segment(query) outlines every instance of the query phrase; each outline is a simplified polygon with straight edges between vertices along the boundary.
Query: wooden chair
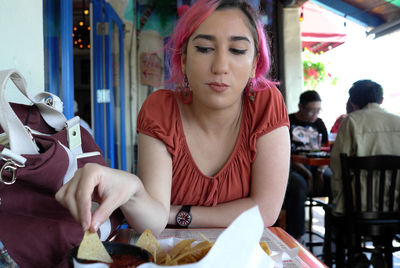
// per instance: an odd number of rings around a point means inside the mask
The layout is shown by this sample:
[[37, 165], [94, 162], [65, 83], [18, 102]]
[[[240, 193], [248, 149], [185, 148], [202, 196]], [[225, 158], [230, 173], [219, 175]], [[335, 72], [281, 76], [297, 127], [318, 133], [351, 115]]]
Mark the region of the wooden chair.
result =
[[[341, 164], [343, 189], [345, 204], [345, 212], [344, 217], [336, 217], [331, 215], [326, 218], [328, 227], [326, 231], [329, 245], [331, 236], [330, 231], [332, 224], [340, 223], [345, 225], [345, 228], [338, 228], [344, 233], [336, 235], [337, 249], [338, 249], [336, 259], [337, 267], [341, 267], [340, 262], [342, 246], [346, 248], [347, 264], [351, 268], [354, 264], [354, 258], [358, 253], [369, 252], [381, 254], [385, 255], [386, 267], [392, 267], [392, 253], [400, 248], [393, 248], [393, 241], [400, 232], [400, 156], [388, 155], [383, 155], [360, 157], [349, 157], [344, 154], [340, 154]], [[366, 247], [366, 242], [372, 242], [374, 247]]]

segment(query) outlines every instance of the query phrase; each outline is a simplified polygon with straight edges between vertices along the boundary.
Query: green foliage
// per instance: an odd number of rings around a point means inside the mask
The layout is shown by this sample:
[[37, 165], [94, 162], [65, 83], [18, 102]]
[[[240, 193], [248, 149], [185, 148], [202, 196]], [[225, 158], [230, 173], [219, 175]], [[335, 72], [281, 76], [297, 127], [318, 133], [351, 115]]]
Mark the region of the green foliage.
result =
[[330, 73], [326, 69], [323, 59], [320, 54], [315, 54], [305, 49], [302, 54], [303, 62], [303, 68], [304, 84], [305, 90], [316, 90], [317, 86], [321, 83], [327, 80], [330, 80], [331, 84], [335, 85], [337, 81], [337, 77], [332, 77]]

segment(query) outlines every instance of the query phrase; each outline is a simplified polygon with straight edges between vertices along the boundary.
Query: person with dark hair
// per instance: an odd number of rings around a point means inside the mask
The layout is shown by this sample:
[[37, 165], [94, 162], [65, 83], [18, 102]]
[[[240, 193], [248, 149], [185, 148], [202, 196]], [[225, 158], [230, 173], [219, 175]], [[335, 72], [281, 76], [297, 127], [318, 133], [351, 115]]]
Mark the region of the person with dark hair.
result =
[[[79, 169], [72, 180], [62, 187], [56, 197], [72, 214], [85, 230], [96, 231], [98, 225], [107, 219], [111, 212], [120, 207], [131, 227], [142, 233], [147, 227], [157, 236], [168, 224], [180, 227], [226, 227], [245, 210], [258, 205], [266, 228], [273, 225], [280, 213], [288, 178], [290, 153], [289, 123], [287, 111], [281, 94], [273, 82], [267, 78], [270, 67], [270, 54], [263, 27], [257, 14], [245, 0], [198, 0], [180, 17], [167, 46], [170, 64], [170, 83], [174, 85], [174, 90], [159, 90], [151, 94], [143, 104], [137, 119], [138, 143], [138, 176], [129, 173], [92, 164]], [[101, 204], [92, 215], [90, 207], [92, 198]]]
[[375, 82], [368, 80], [359, 80], [353, 84], [353, 86], [349, 89], [350, 101], [355, 108], [356, 109], [362, 109], [370, 103], [374, 103], [381, 104], [383, 100], [383, 90], [381, 86]]
[[348, 101], [346, 103], [346, 114], [343, 114], [338, 117], [335, 121], [330, 131], [330, 133], [335, 134], [338, 132], [340, 125], [344, 118], [350, 113], [354, 110], [353, 106], [350, 101], [350, 99], [348, 99]]
[[[305, 232], [305, 211], [304, 207], [306, 199], [309, 194], [323, 193], [327, 192], [329, 177], [330, 179], [330, 171], [328, 167], [312, 167], [298, 163], [291, 163], [289, 176], [289, 180], [285, 198], [286, 220], [286, 231], [298, 240], [302, 240], [302, 236]], [[326, 127], [323, 121], [318, 116], [321, 110], [321, 98], [317, 91], [304, 91], [300, 96], [300, 101], [298, 105], [299, 111], [289, 115], [291, 144], [292, 153], [293, 153], [313, 150], [310, 140], [312, 135], [321, 135], [321, 142], [325, 145], [328, 141], [328, 136]], [[317, 175], [318, 179], [314, 179]]]
[[[349, 91], [349, 101], [353, 111], [345, 117], [341, 123], [334, 145], [331, 152], [331, 167], [333, 174], [331, 182], [332, 202], [333, 207], [332, 211], [332, 215], [328, 214], [332, 219], [339, 218], [344, 214], [344, 197], [342, 184], [340, 154], [344, 153], [350, 156], [396, 155], [400, 155], [400, 116], [389, 113], [380, 107], [383, 100], [383, 90], [381, 85], [371, 80], [359, 80], [353, 84]], [[375, 267], [386, 267], [383, 256], [373, 252], [370, 262]], [[369, 263], [367, 258], [364, 254], [355, 255], [355, 262], [359, 265], [364, 264], [367, 268]], [[332, 229], [332, 234], [336, 235], [342, 226], [341, 221], [338, 221]], [[383, 241], [374, 240], [374, 246], [378, 246]], [[378, 198], [375, 198], [374, 206], [378, 206]], [[361, 202], [367, 202], [362, 199]], [[360, 180], [364, 182], [367, 180]]]
[[383, 89], [379, 84], [370, 80], [359, 80], [353, 84], [349, 91], [349, 100], [354, 110], [342, 122], [335, 141], [331, 154], [331, 167], [333, 174], [331, 184], [333, 203], [334, 207], [333, 212], [337, 215], [341, 215], [344, 210], [344, 203], [342, 191], [341, 175], [340, 154], [345, 153], [349, 156], [368, 156], [382, 154], [400, 155], [400, 117], [396, 115], [389, 113], [380, 107], [383, 100]]
[[313, 149], [310, 140], [310, 136], [315, 135], [321, 134], [322, 136], [321, 140], [322, 144], [326, 144], [328, 141], [328, 135], [326, 127], [323, 121], [318, 116], [321, 110], [321, 100], [320, 96], [317, 91], [312, 90], [303, 92], [300, 96], [300, 101], [298, 105], [299, 110], [295, 113], [289, 114], [291, 139], [292, 145], [292, 151], [297, 151], [304, 150], [309, 151]]

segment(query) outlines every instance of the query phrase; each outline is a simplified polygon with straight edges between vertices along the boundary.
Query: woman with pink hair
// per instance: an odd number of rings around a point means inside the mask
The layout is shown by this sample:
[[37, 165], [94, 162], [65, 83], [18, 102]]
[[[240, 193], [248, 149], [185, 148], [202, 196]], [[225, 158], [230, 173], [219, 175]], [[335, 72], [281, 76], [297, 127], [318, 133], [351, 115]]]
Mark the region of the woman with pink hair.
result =
[[[167, 46], [167, 53], [170, 57], [170, 81], [176, 90], [158, 90], [147, 98], [140, 111], [137, 124], [139, 153], [137, 175], [92, 164], [77, 171], [73, 179], [61, 188], [55, 198], [68, 208], [83, 228], [95, 232], [98, 227], [115, 209], [120, 208], [131, 227], [140, 232], [148, 228], [157, 235], [169, 224], [184, 227], [227, 227], [242, 211], [258, 205], [266, 227], [274, 224], [280, 212], [287, 183], [290, 153], [289, 124], [287, 113], [281, 94], [271, 81], [266, 78], [269, 71], [270, 57], [265, 34], [255, 11], [243, 0], [199, 0], [181, 16]], [[90, 206], [92, 199], [101, 205], [91, 215]]]

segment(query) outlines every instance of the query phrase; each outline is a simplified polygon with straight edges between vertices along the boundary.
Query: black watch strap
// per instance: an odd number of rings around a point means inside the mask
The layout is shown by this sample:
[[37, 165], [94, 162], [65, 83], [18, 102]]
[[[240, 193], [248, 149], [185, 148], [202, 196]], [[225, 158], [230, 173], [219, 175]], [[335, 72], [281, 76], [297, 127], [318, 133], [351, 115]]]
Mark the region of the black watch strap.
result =
[[180, 211], [184, 211], [185, 212], [190, 213], [191, 207], [190, 205], [186, 205], [182, 206], [182, 207]]

